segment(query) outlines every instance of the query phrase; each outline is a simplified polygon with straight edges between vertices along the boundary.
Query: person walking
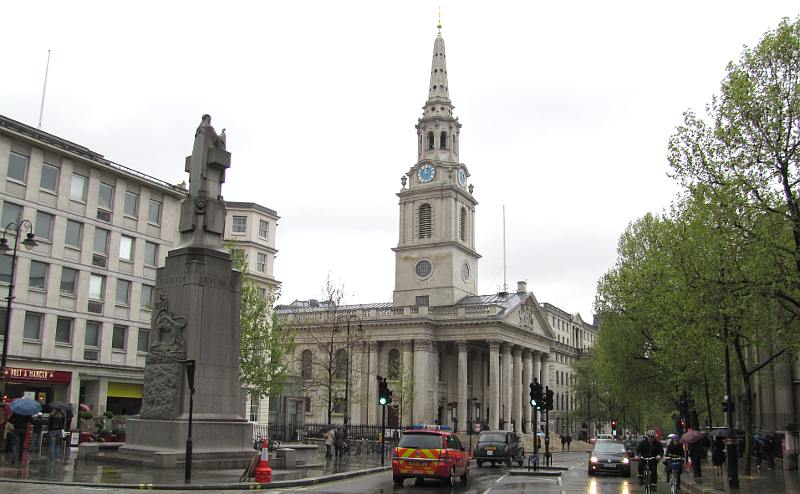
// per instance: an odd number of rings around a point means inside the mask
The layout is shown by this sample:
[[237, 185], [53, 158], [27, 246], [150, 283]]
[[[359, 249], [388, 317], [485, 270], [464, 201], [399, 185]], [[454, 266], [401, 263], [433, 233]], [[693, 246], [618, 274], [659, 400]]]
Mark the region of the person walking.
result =
[[61, 445], [65, 421], [65, 417], [60, 409], [56, 408], [50, 415], [48, 422], [48, 437], [49, 441], [48, 454], [48, 458], [51, 463], [55, 461], [61, 457]]
[[715, 437], [712, 444], [712, 464], [715, 470], [715, 476], [722, 477], [722, 466], [725, 462], [725, 446], [724, 439], [721, 434]]
[[572, 440], [572, 438], [570, 434], [567, 434], [566, 439], [567, 450], [569, 453], [570, 449], [570, 445]]
[[335, 448], [335, 454], [337, 459], [342, 457], [343, 453], [344, 441], [344, 433], [341, 428], [337, 428], [335, 432], [334, 440]]
[[24, 446], [28, 425], [31, 421], [31, 417], [17, 414], [12, 414], [8, 421], [14, 426], [11, 456], [11, 464], [21, 463], [24, 450]]
[[704, 451], [703, 440], [698, 440], [688, 445], [688, 455], [691, 461], [692, 466], [693, 476], [696, 482], [701, 482], [701, 463]]
[[44, 421], [43, 414], [40, 412], [33, 416], [31, 420], [32, 426], [32, 432], [29, 452], [32, 454], [41, 452], [42, 439], [43, 421]]
[[324, 440], [326, 448], [326, 459], [330, 459], [333, 455], [332, 454], [332, 448], [334, 444], [334, 439], [335, 441], [333, 427], [324, 433]]
[[562, 434], [561, 433], [560, 438], [562, 448], [562, 452], [566, 451], [565, 450], [566, 444], [566, 436]]

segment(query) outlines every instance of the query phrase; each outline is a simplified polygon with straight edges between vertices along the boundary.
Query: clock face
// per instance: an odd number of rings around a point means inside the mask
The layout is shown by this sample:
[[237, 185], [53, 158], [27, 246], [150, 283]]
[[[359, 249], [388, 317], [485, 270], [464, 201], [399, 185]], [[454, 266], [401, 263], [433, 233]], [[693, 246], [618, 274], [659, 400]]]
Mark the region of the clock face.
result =
[[426, 164], [421, 165], [418, 171], [418, 178], [420, 182], [425, 183], [430, 182], [434, 178], [435, 174], [435, 170], [432, 164], [428, 163], [424, 163]]
[[415, 266], [415, 272], [418, 277], [424, 279], [430, 276], [432, 270], [432, 266], [429, 260], [423, 259], [418, 262]]
[[461, 272], [462, 279], [465, 283], [469, 278], [470, 274], [470, 270], [469, 266], [466, 262], [462, 265]]
[[466, 186], [467, 180], [466, 172], [463, 168], [459, 168], [457, 175], [459, 185], [463, 187]]

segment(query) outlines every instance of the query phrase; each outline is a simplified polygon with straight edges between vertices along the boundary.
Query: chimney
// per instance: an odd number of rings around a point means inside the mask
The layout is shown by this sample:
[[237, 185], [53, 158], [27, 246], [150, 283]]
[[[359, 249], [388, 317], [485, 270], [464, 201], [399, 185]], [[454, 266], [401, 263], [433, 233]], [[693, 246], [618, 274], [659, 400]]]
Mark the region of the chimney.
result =
[[517, 284], [517, 293], [519, 294], [523, 294], [527, 293], [527, 282], [525, 281], [518, 281]]

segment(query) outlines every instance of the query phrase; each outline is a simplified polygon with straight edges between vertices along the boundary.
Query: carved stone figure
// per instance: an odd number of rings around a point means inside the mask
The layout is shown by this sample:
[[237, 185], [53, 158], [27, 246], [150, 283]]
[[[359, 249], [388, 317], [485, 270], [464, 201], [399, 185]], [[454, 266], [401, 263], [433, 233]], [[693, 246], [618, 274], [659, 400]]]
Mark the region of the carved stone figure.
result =
[[532, 329], [534, 327], [535, 309], [532, 305], [525, 304], [521, 307], [520, 312], [520, 325], [524, 327], [528, 327]]
[[169, 419], [177, 417], [180, 413], [179, 401], [176, 397], [181, 396], [181, 385], [183, 373], [183, 365], [181, 361], [186, 359], [185, 343], [182, 332], [186, 325], [185, 317], [177, 317], [169, 311], [169, 301], [165, 295], [161, 294], [159, 300], [154, 307], [151, 325], [151, 334], [156, 337], [150, 346], [145, 369], [143, 402], [140, 417], [151, 419]]

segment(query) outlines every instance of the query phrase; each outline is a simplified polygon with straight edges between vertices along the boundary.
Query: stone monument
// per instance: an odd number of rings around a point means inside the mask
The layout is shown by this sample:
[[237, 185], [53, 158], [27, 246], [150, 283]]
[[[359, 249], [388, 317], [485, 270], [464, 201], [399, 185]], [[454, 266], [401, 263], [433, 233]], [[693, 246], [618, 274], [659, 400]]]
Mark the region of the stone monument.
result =
[[192, 153], [186, 160], [185, 170], [190, 174], [189, 193], [182, 202], [179, 226], [180, 244], [168, 253], [164, 267], [158, 268], [151, 324], [151, 342], [146, 360], [142, 408], [139, 416], [128, 420], [127, 443], [119, 451], [121, 456], [140, 458], [144, 463], [167, 468], [183, 463], [188, 429], [189, 394], [185, 364], [186, 359], [196, 360], [193, 424], [193, 464], [203, 467], [237, 467], [246, 465], [252, 457], [252, 425], [244, 419], [245, 396], [240, 383], [239, 356], [240, 328], [239, 323], [241, 278], [223, 244], [225, 205], [221, 193], [226, 171], [230, 166], [230, 153], [226, 151], [225, 130], [219, 136], [210, 124], [210, 116], [204, 115], [196, 132]]

